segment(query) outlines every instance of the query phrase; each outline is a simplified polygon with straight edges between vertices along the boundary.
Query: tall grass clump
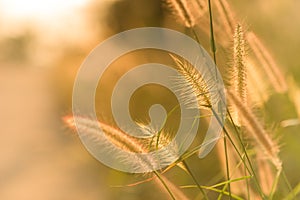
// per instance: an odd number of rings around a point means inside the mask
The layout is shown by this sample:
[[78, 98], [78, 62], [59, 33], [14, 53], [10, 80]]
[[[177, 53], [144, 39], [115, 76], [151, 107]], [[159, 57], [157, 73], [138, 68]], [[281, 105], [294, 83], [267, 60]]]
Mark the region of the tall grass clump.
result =
[[[110, 152], [114, 151], [110, 148], [110, 144], [112, 143], [123, 150], [123, 151], [139, 153], [147, 153], [150, 151], [152, 142], [147, 140], [141, 141], [117, 129], [110, 125], [97, 121], [91, 120], [87, 117], [78, 117], [78, 120], [75, 126], [74, 119], [72, 116], [67, 116], [63, 118], [64, 121], [71, 129], [76, 130], [76, 129], [84, 132], [83, 137], [87, 137], [101, 144], [105, 151]], [[187, 197], [180, 191], [178, 187], [173, 184], [163, 175], [158, 172], [153, 170], [156, 177], [157, 178], [153, 178], [157, 184], [156, 185], [164, 191], [173, 199], [187, 199]], [[152, 156], [147, 156], [146, 159], [143, 159], [137, 155], [134, 159], [129, 159], [122, 155], [122, 150], [118, 155], [120, 159], [123, 159], [122, 162], [129, 164], [133, 166], [141, 167], [147, 171], [153, 169], [156, 161]], [[166, 156], [165, 160], [168, 160], [171, 155], [176, 156], [176, 147], [174, 145], [174, 151], [169, 151], [163, 155], [157, 155], [160, 156]], [[159, 141], [159, 144], [171, 142], [167, 139], [169, 138], [164, 138]], [[101, 134], [100, 129], [105, 133], [106, 134]]]
[[[182, 28], [199, 43], [205, 39], [210, 43], [209, 49], [215, 63], [222, 74], [226, 84], [226, 101], [228, 102], [226, 118], [221, 138], [217, 145], [217, 150], [211, 154], [217, 158], [218, 164], [216, 164], [221, 173], [217, 176], [213, 174], [211, 182], [204, 183], [187, 161], [193, 160], [193, 166], [197, 165], [198, 159], [194, 155], [199, 153], [205, 144], [193, 146], [180, 157], [177, 153], [177, 145], [173, 146], [172, 151], [164, 152], [162, 156], [166, 158], [176, 158], [174, 162], [159, 172], [154, 170], [150, 179], [145, 181], [153, 180], [160, 189], [168, 194], [168, 198], [175, 199], [269, 199], [285, 196], [280, 193], [285, 190], [286, 196], [294, 197], [295, 189], [291, 188], [284, 172], [284, 164], [280, 156], [280, 140], [276, 137], [275, 130], [271, 128], [272, 123], [268, 122], [264, 117], [264, 106], [272, 94], [281, 94], [290, 92], [283, 73], [271, 54], [254, 32], [244, 28], [244, 24], [240, 23], [227, 0], [206, 1], [202, 0], [189, 1], [185, 0], [163, 0], [163, 8], [168, 10]], [[138, 139], [104, 122], [95, 122], [86, 117], [80, 117], [77, 127], [87, 134], [82, 137], [88, 137], [96, 141], [108, 142], [127, 152], [146, 153], [162, 148], [171, 142], [172, 134], [166, 131], [153, 133], [154, 137], [150, 139]], [[216, 104], [222, 100], [210, 93], [219, 84], [212, 80], [204, 81], [202, 72], [197, 71], [191, 63], [176, 55], [171, 55], [171, 59], [178, 72], [177, 78], [184, 101], [194, 105], [200, 110], [205, 110], [207, 115], [198, 117], [206, 119], [212, 116], [219, 118], [218, 113], [213, 109]], [[173, 169], [177, 165], [192, 183], [177, 185], [168, 179], [164, 174]], [[128, 160], [120, 155], [124, 162], [130, 162], [137, 167], [151, 169], [157, 164], [153, 158], [149, 157], [142, 159], [137, 156], [135, 160]], [[73, 117], [69, 116], [63, 119], [70, 128], [74, 128]], [[193, 198], [186, 194], [190, 188], [196, 188]], [[299, 91], [290, 93], [296, 104], [300, 102], [294, 97], [299, 95]], [[193, 102], [191, 96], [197, 96], [197, 102]], [[99, 134], [99, 126], [105, 134]], [[201, 166], [197, 166], [197, 170], [202, 171]], [[107, 152], [111, 150], [107, 143]], [[141, 125], [141, 129], [147, 127]], [[282, 189], [278, 187], [287, 187]]]

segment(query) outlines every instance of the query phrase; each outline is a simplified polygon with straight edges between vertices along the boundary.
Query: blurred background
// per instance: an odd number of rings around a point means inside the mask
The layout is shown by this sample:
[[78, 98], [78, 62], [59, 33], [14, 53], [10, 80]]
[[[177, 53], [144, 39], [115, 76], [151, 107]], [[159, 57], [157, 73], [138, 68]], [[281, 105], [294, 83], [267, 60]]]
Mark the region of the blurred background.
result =
[[[161, 198], [160, 193], [152, 192], [156, 189], [151, 182], [133, 187], [110, 187], [133, 182], [144, 177], [132, 176], [111, 170], [94, 159], [85, 149], [76, 135], [70, 131], [62, 122], [62, 117], [71, 114], [71, 104], [72, 86], [77, 71], [84, 59], [93, 48], [103, 40], [116, 33], [132, 28], [148, 26], [165, 26], [182, 30], [170, 17], [170, 13], [165, 11], [160, 0], [53, 0], [36, 1], [32, 0], [23, 1], [19, 0], [0, 0], [0, 145], [0, 199], [7, 200], [27, 199], [33, 200], [37, 199], [52, 200], [70, 199], [74, 200], [85, 199], [89, 200], [104, 199], [139, 199], [147, 197], [148, 199]], [[261, 0], [245, 1], [231, 0], [230, 3], [240, 19], [248, 25], [247, 29], [252, 30], [261, 38], [272, 53], [288, 80], [294, 80], [290, 87], [299, 88], [300, 82], [300, 60], [297, 55], [300, 50], [300, 15], [298, 11], [300, 4], [298, 0], [274, 1]], [[279, 129], [281, 144], [281, 154], [287, 174], [293, 187], [300, 181], [298, 174], [300, 167], [300, 159], [299, 155], [300, 145], [300, 125], [296, 125]], [[286, 94], [272, 97], [269, 103], [272, 120], [279, 123], [281, 120], [297, 118], [297, 110]], [[209, 175], [205, 175], [205, 171], [209, 169], [211, 175], [219, 169], [212, 169], [208, 163], [212, 163], [213, 153], [203, 161], [199, 161], [200, 170], [198, 175], [203, 177], [203, 181], [210, 179]], [[189, 180], [184, 180], [179, 173], [172, 178], [180, 177], [179, 183], [183, 184]], [[296, 103], [300, 104], [299, 98]]]

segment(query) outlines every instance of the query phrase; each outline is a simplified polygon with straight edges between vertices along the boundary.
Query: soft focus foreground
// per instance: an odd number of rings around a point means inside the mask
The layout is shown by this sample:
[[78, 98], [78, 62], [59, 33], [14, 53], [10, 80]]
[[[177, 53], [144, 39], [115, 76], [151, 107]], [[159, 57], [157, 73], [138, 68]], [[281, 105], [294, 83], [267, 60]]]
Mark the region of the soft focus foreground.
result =
[[[128, 187], [124, 185], [147, 179], [148, 176], [133, 176], [112, 170], [92, 158], [85, 149], [76, 135], [62, 123], [62, 117], [71, 113], [71, 105], [72, 85], [77, 71], [83, 60], [95, 46], [109, 36], [124, 30], [145, 26], [166, 26], [182, 31], [183, 27], [174, 22], [169, 13], [164, 11], [166, 7], [161, 7], [160, 1], [129, 0], [123, 1], [80, 2], [75, 5], [67, 4], [55, 10], [59, 6], [49, 2], [48, 10], [33, 0], [24, 5], [19, 2], [12, 5], [0, 1], [5, 14], [0, 15], [0, 46], [1, 50], [0, 61], [0, 133], [2, 137], [0, 143], [0, 199], [92, 199], [158, 199], [169, 198], [153, 181]], [[299, 28], [300, 17], [296, 8], [300, 6], [296, 0], [270, 4], [266, 1], [254, 1], [250, 3], [242, 3], [238, 1], [228, 1], [239, 17], [247, 26], [243, 28], [253, 30], [270, 50], [288, 82], [289, 94], [272, 95], [265, 104], [266, 121], [272, 122], [280, 145], [280, 154], [287, 177], [293, 188], [299, 183], [300, 177], [296, 175], [300, 168], [299, 148], [300, 136], [300, 127], [297, 121], [299, 110], [300, 61], [295, 56], [300, 49]], [[202, 185], [211, 185], [217, 182], [221, 172], [220, 162], [217, 158], [217, 152], [213, 151], [206, 159], [191, 158], [192, 168]], [[184, 172], [174, 168], [172, 172], [165, 174], [178, 186], [183, 186], [191, 182]], [[128, 57], [118, 64], [125, 68], [136, 60]], [[192, 197], [200, 191], [194, 188], [185, 188], [185, 192]], [[209, 36], [203, 36], [203, 45], [209, 50]], [[101, 112], [106, 109], [100, 102], [99, 108]], [[157, 55], [151, 51], [146, 55]], [[99, 116], [105, 118], [109, 121], [109, 116]], [[221, 50], [219, 55], [225, 52]]]

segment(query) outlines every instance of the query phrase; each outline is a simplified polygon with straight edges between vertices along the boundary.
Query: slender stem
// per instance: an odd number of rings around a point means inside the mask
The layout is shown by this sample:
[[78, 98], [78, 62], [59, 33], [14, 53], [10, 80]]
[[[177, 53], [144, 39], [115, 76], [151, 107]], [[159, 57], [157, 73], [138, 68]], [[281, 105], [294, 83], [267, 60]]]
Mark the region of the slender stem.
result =
[[284, 170], [282, 168], [282, 175], [285, 183], [286, 183], [289, 190], [293, 196], [293, 198], [295, 198], [295, 194], [293, 193], [293, 189], [290, 183]]
[[200, 44], [200, 41], [198, 37], [194, 27], [193, 28], [192, 26], [191, 31], [196, 41]]
[[221, 126], [223, 126], [223, 130], [231, 143], [238, 154], [239, 156], [242, 160], [245, 166], [248, 170], [250, 174], [251, 173], [253, 173], [254, 179], [255, 184], [262, 198], [265, 199], [265, 195], [263, 193], [259, 184], [258, 185], [258, 180], [255, 172], [249, 157], [246, 150], [245, 146], [243, 144], [242, 140], [236, 127], [233, 122], [232, 116], [231, 115], [228, 109], [227, 108], [227, 112], [234, 127], [237, 134], [237, 136], [243, 148], [243, 150], [245, 153], [246, 158], [249, 164], [251, 171], [250, 173], [250, 171], [247, 166], [245, 162], [244, 163], [244, 159], [235, 145], [229, 134], [227, 130], [223, 125], [219, 117], [214, 109], [211, 109], [214, 115]]
[[[213, 191], [224, 194], [228, 196], [230, 194], [228, 192], [224, 191], [218, 189], [205, 186], [201, 186], [205, 189], [212, 190]], [[231, 195], [233, 196], [231, 197], [237, 200], [242, 200], [244, 199], [240, 197], [235, 195]]]
[[210, 26], [211, 42], [211, 49], [213, 54], [213, 58], [216, 65], [217, 62], [216, 61], [216, 46], [214, 36], [213, 21], [212, 13], [211, 2], [212, 1], [208, 0], [209, 15], [210, 21]]
[[269, 199], [272, 200], [275, 192], [276, 192], [276, 190], [279, 180], [282, 169], [278, 171], [277, 172], [274, 183], [273, 183], [271, 192], [269, 196]]
[[[296, 198], [300, 192], [300, 183], [298, 183], [294, 188], [293, 190], [291, 187], [291, 190], [289, 194], [288, 193], [284, 199], [285, 200], [292, 200], [296, 199]], [[284, 179], [288, 178], [284, 175], [284, 177]], [[284, 172], [283, 172], [283, 174], [286, 174]], [[287, 182], [289, 181], [287, 180], [286, 180]]]
[[160, 175], [157, 171], [154, 171], [154, 173], [163, 185], [167, 191], [170, 195], [173, 200], [176, 200], [173, 194], [170, 189], [169, 189], [167, 185]]
[[204, 199], [208, 200], [208, 197], [201, 186], [198, 182], [197, 180], [190, 169], [186, 161], [184, 159], [182, 162], [187, 170], [188, 172], [191, 176], [194, 181], [202, 194], [204, 198]]
[[[229, 140], [230, 142], [233, 146], [235, 150], [238, 154], [239, 157], [244, 161], [243, 157], [234, 143], [234, 142], [229, 134], [229, 133], [226, 128], [221, 121], [221, 120], [217, 114], [214, 109], [211, 109], [218, 122], [223, 128], [223, 130], [226, 136]], [[247, 169], [249, 173], [253, 173], [254, 171], [252, 167], [249, 169], [245, 163], [243, 162], [247, 168]], [[247, 158], [249, 163], [250, 163], [250, 160], [248, 156]], [[252, 166], [251, 164], [250, 166]], [[245, 153], [246, 155], [246, 152]]]
[[[246, 180], [247, 192], [247, 199], [250, 199], [250, 184], [248, 179]], [[247, 171], [245, 165], [244, 167], [244, 171], [245, 175], [247, 175]]]
[[[211, 47], [213, 55], [213, 59], [216, 67], [217, 63], [216, 56], [216, 47], [214, 35], [213, 18], [211, 3], [211, 2], [212, 1], [208, 0], [209, 15], [210, 21], [210, 25], [211, 43]], [[230, 180], [230, 176], [228, 160], [228, 155], [227, 148], [226, 137], [224, 137], [224, 146], [225, 150], [226, 166], [227, 179], [228, 181]], [[231, 194], [230, 181], [228, 184], [229, 199], [231, 199]], [[217, 78], [217, 70], [216, 68], [215, 72], [215, 74]], [[223, 128], [225, 129], [224, 126]]]
[[[233, 119], [228, 109], [227, 108], [227, 112], [230, 120], [233, 126], [239, 141], [240, 142], [244, 152], [245, 152], [245, 155], [249, 165], [253, 174], [253, 176], [255, 180], [255, 185], [256, 185], [259, 192], [261, 196], [261, 197], [265, 198], [265, 196], [262, 191], [260, 185], [258, 184], [259, 182], [258, 180], [255, 172], [249, 157], [246, 149], [240, 136], [239, 132], [236, 127], [234, 123]], [[246, 166], [248, 166], [245, 163], [243, 164]]]
[[[228, 156], [227, 145], [226, 138], [225, 136], [223, 141], [224, 141], [225, 156], [226, 160], [226, 166], [227, 180], [230, 181], [230, 173], [229, 169]], [[229, 195], [229, 199], [231, 199], [231, 191], [230, 182], [228, 182], [228, 189]]]
[[[224, 192], [225, 192], [228, 185], [228, 183], [226, 183], [223, 187], [221, 191], [223, 192], [220, 192], [220, 193], [217, 200], [221, 200], [223, 198]], [[228, 182], [229, 182], [229, 181], [228, 180]]]

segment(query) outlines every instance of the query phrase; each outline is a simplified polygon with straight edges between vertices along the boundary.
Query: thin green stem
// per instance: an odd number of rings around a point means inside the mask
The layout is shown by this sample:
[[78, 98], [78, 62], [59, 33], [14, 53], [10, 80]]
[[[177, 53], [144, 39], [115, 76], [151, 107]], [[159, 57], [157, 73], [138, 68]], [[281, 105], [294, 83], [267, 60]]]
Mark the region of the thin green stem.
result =
[[[233, 146], [235, 150], [238, 154], [239, 157], [244, 161], [243, 157], [234, 143], [234, 142], [231, 137], [225, 126], [223, 124], [217, 114], [214, 110], [215, 109], [211, 109], [214, 115], [219, 123], [223, 128], [223, 130], [226, 136], [229, 140], [230, 142]], [[252, 170], [249, 170], [248, 166], [244, 163], [246, 162], [243, 162], [245, 166], [246, 166], [248, 171], [250, 174], [254, 172], [254, 171], [252, 167], [250, 169]], [[250, 157], [246, 156], [248, 160], [249, 163], [251, 163], [249, 158]], [[247, 155], [247, 153], [245, 150], [245, 155]], [[250, 166], [252, 166], [251, 164]]]
[[[227, 146], [226, 137], [224, 137], [224, 144], [225, 154], [226, 162], [226, 166], [227, 180], [230, 181], [230, 173], [228, 159], [228, 155]], [[231, 199], [231, 193], [230, 182], [228, 182], [228, 189], [229, 195], [229, 199]]]
[[[169, 112], [164, 120], [164, 121], [161, 127], [160, 128], [159, 132], [157, 134], [156, 146], [156, 150], [158, 150], [159, 140], [164, 127], [166, 123], [169, 118], [173, 113], [176, 109], [178, 109], [180, 105], [178, 103], [177, 105], [173, 107], [171, 111]], [[151, 146], [152, 144], [153, 139], [150, 144]]]
[[176, 200], [173, 194], [170, 189], [169, 189], [167, 185], [160, 175], [157, 171], [154, 171], [154, 173], [163, 185], [169, 194], [172, 199], [175, 200]]
[[191, 30], [194, 37], [196, 41], [200, 44], [200, 41], [198, 37], [194, 27], [192, 27]]
[[208, 0], [209, 15], [210, 21], [210, 27], [211, 43], [211, 49], [213, 54], [213, 58], [216, 65], [217, 62], [216, 61], [216, 46], [214, 36], [213, 20], [212, 12], [211, 3], [211, 2], [212, 1]]
[[279, 181], [280, 175], [282, 170], [281, 170], [277, 171], [277, 172], [274, 183], [273, 183], [271, 192], [269, 196], [269, 199], [272, 200], [274, 195]]
[[202, 194], [204, 198], [204, 199], [208, 200], [208, 196], [207, 195], [204, 191], [200, 184], [198, 182], [191, 170], [188, 165], [186, 161], [184, 159], [182, 162], [190, 175], [191, 176], [193, 180], [196, 184]]
[[[229, 193], [225, 191], [220, 190], [218, 189], [205, 186], [202, 186], [202, 188], [214, 191], [220, 193], [224, 194], [228, 196], [229, 196]], [[231, 195], [231, 197], [237, 200], [242, 200], [244, 199], [235, 195]]]
[[223, 192], [220, 192], [220, 193], [217, 200], [221, 200], [223, 198], [224, 192], [225, 192], [228, 185], [228, 183], [224, 185], [221, 191]]
[[[263, 193], [261, 188], [259, 184], [258, 185], [259, 181], [258, 180], [255, 172], [249, 157], [247, 151], [245, 147], [245, 145], [244, 145], [238, 130], [237, 129], [235, 125], [232, 117], [228, 109], [227, 108], [227, 112], [231, 122], [233, 126], [236, 133], [238, 139], [242, 147], [244, 152], [249, 165], [253, 174], [253, 176], [255, 180], [256, 181], [254, 181], [259, 193], [260, 193], [261, 197], [265, 198], [265, 195]], [[246, 166], [247, 166], [245, 162], [244, 164]]]
[[[288, 188], [292, 195], [293, 193], [293, 189], [288, 179], [284, 170], [282, 170], [282, 173], [283, 179], [286, 184]], [[294, 197], [295, 199], [295, 194]]]
[[293, 188], [292, 191], [283, 199], [286, 200], [292, 200], [296, 199], [297, 196], [300, 192], [300, 183], [299, 183], [295, 186], [294, 190]]
[[[250, 184], [248, 179], [246, 180], [247, 194], [247, 199], [250, 199]], [[245, 176], [247, 173], [247, 171], [245, 166], [244, 165], [244, 170]]]
[[235, 182], [251, 178], [251, 176], [243, 176], [245, 177], [241, 177], [239, 178], [233, 179], [219, 183], [211, 186], [212, 187], [217, 187], [228, 184], [229, 183]]

